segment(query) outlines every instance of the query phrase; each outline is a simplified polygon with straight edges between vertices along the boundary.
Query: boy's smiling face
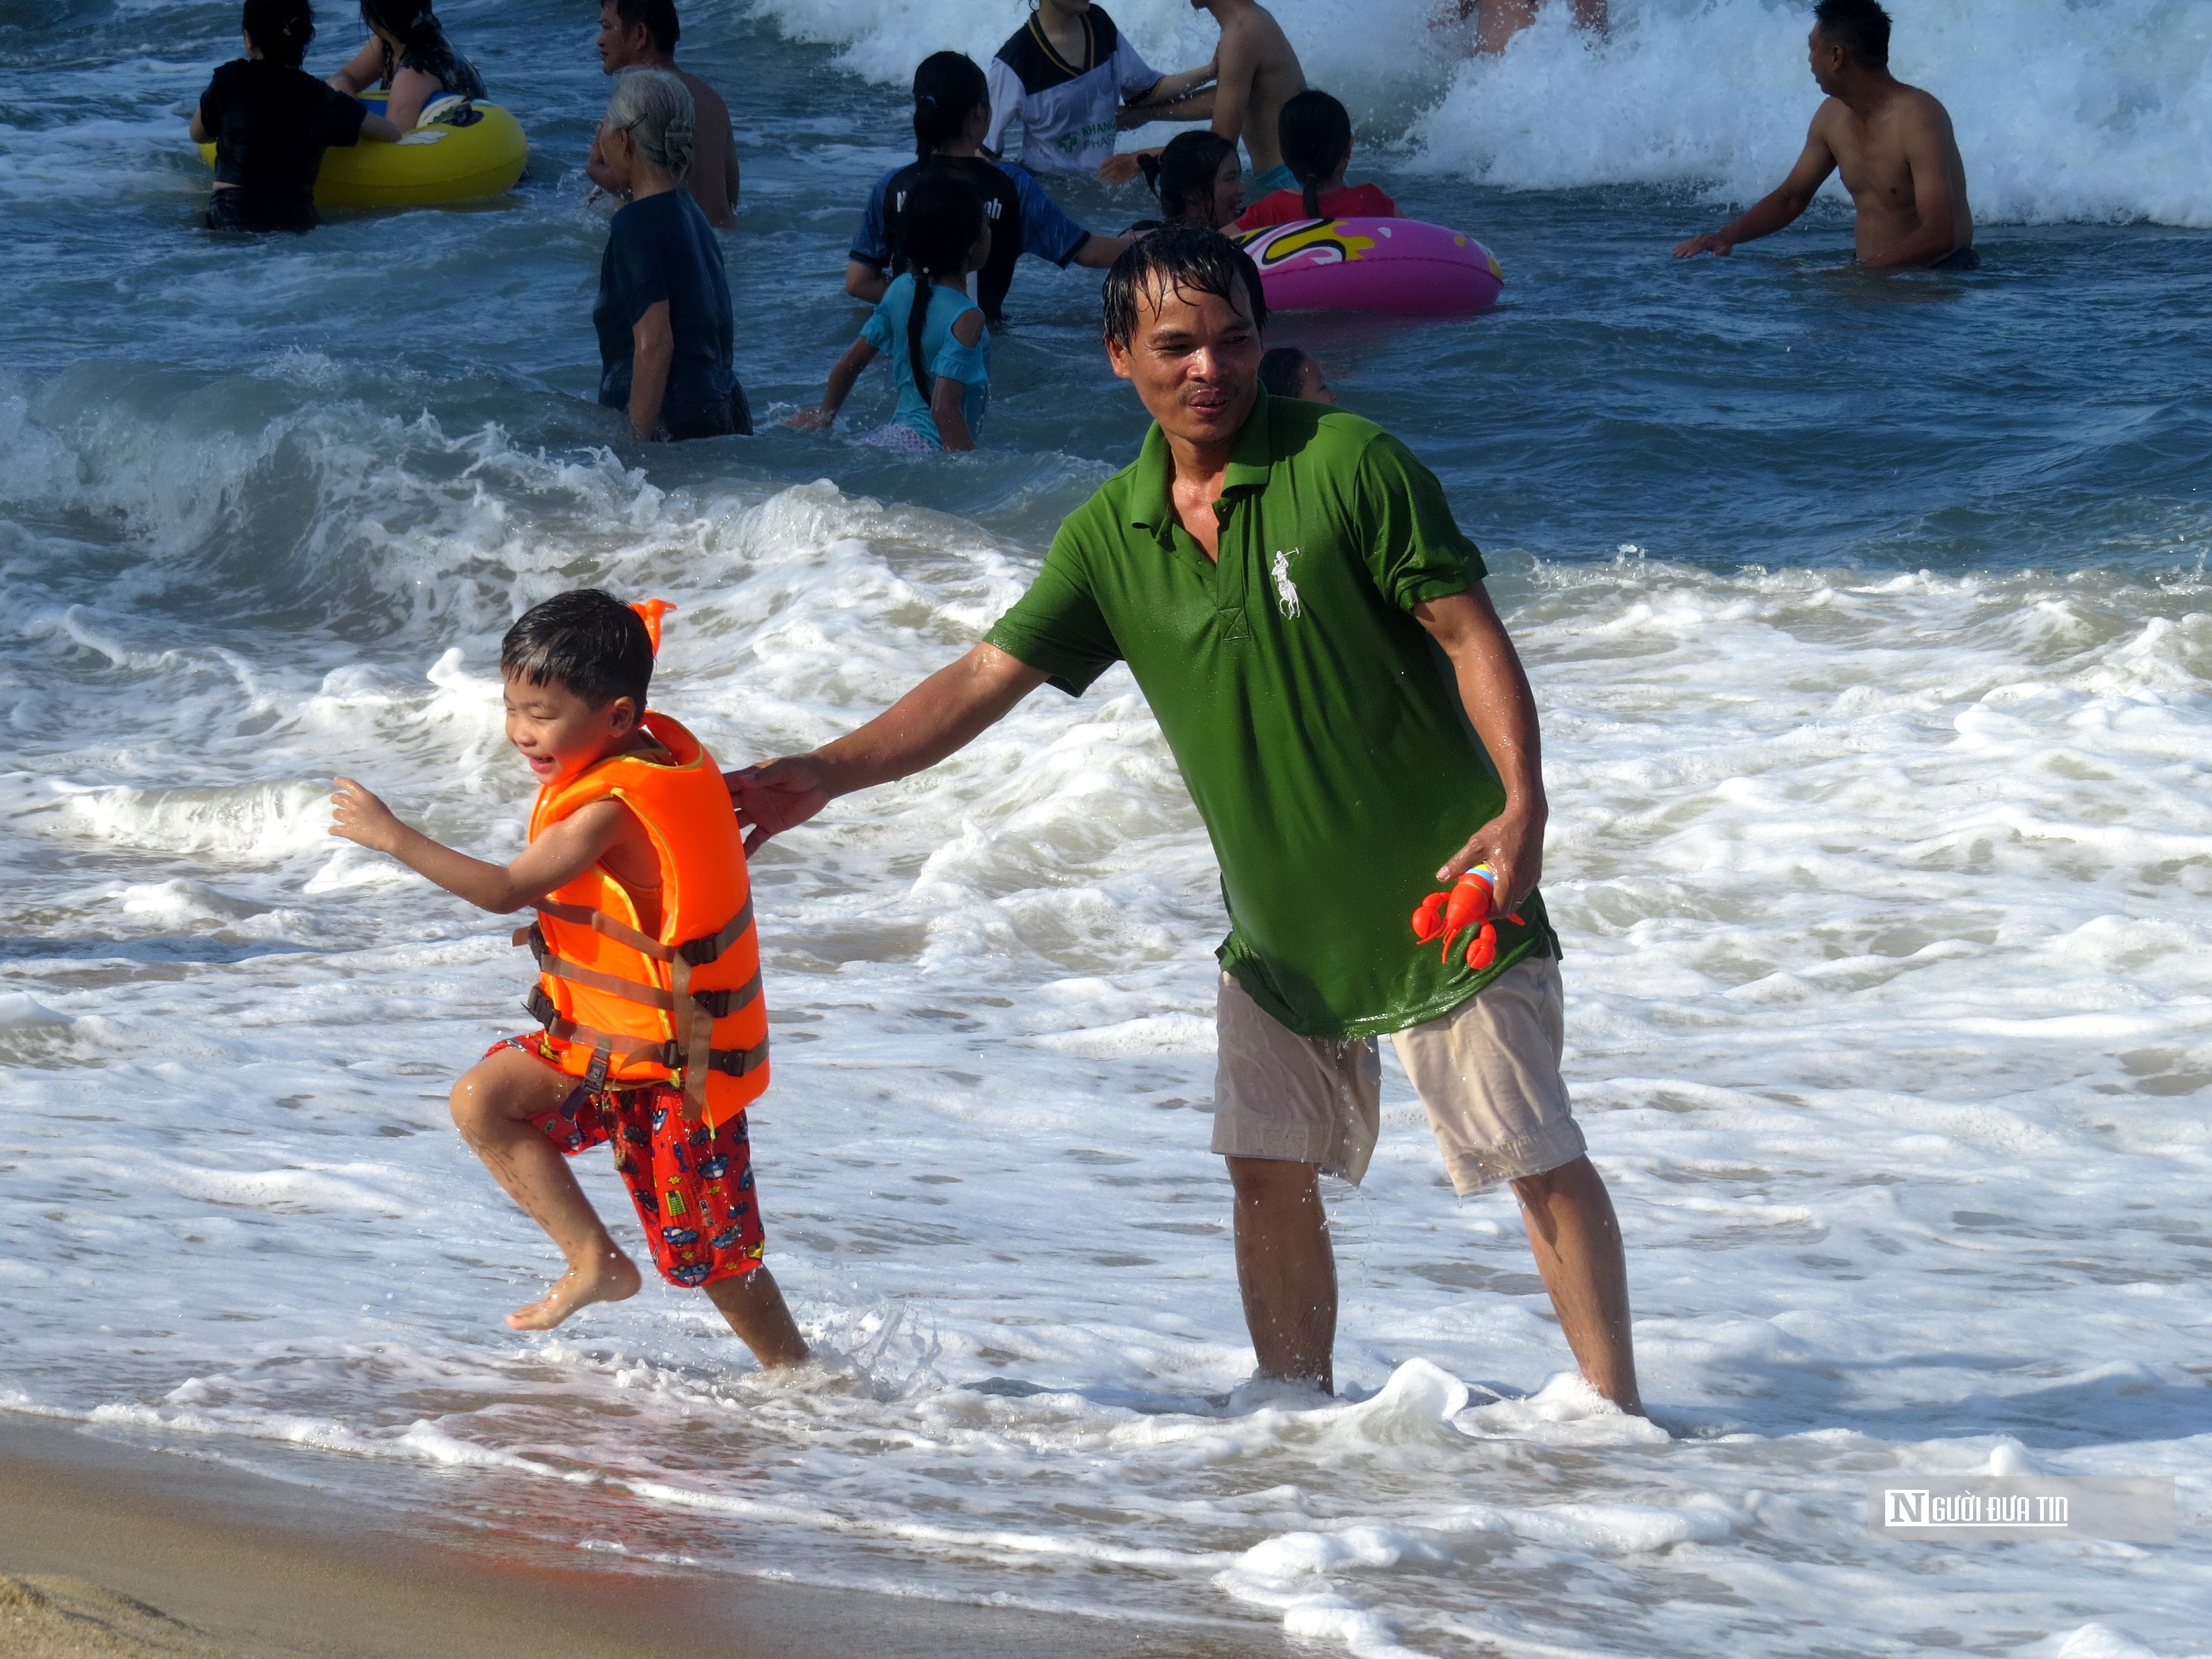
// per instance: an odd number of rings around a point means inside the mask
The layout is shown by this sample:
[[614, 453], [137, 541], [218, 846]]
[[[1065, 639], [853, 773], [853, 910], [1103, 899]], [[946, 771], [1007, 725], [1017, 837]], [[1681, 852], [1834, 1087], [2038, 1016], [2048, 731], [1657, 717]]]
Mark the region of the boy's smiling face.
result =
[[596, 708], [564, 684], [536, 681], [512, 673], [503, 679], [506, 734], [522, 756], [542, 786], [564, 783], [628, 743], [638, 727], [639, 712], [632, 697], [619, 696]]

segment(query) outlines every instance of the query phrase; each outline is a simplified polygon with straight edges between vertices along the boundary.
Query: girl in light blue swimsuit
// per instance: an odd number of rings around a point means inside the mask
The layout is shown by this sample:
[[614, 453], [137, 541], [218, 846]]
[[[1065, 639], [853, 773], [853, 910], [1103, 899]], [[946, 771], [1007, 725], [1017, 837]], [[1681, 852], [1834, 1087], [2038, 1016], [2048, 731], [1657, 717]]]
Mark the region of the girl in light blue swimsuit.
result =
[[949, 171], [942, 174], [924, 173], [911, 187], [902, 216], [906, 271], [894, 281], [855, 341], [832, 369], [821, 404], [793, 416], [787, 424], [803, 429], [828, 429], [861, 373], [879, 354], [888, 356], [898, 400], [890, 422], [861, 441], [888, 447], [923, 452], [973, 449], [988, 398], [990, 335], [981, 310], [966, 296], [966, 279], [990, 257], [990, 231], [981, 200], [964, 179]]

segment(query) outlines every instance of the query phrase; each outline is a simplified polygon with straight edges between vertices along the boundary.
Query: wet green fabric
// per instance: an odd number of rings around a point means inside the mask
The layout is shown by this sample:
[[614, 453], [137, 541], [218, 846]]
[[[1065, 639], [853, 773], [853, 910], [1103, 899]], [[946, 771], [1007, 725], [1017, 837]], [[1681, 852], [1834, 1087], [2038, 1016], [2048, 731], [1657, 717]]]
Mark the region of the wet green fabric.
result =
[[1170, 471], [1164, 437], [1153, 427], [1138, 459], [1065, 520], [1031, 588], [989, 632], [988, 641], [1079, 696], [1116, 660], [1127, 661], [1166, 737], [1214, 845], [1232, 928], [1218, 957], [1262, 1007], [1295, 1033], [1318, 1038], [1359, 1037], [1406, 1028], [1445, 1013], [1522, 956], [1558, 952], [1540, 897], [1530, 897], [1521, 927], [1500, 919], [1497, 963], [1480, 975], [1413, 940], [1409, 919], [1441, 865], [1504, 805], [1503, 792], [1461, 705], [1446, 658], [1410, 613], [1421, 601], [1466, 590], [1486, 574], [1478, 550], [1457, 528], [1436, 477], [1379, 426], [1328, 406], [1264, 394], [1238, 439], [1220, 501], [1218, 567], [1178, 524], [1167, 498]]

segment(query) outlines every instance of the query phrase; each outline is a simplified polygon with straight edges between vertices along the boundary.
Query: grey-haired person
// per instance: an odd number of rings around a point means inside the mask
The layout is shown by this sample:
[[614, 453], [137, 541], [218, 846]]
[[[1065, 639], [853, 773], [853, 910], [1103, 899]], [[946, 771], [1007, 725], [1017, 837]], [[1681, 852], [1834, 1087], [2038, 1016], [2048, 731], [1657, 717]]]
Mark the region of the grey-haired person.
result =
[[711, 226], [684, 185], [691, 163], [696, 108], [687, 87], [673, 74], [656, 70], [629, 70], [620, 76], [593, 144], [615, 188], [629, 199], [611, 218], [593, 318], [603, 362], [599, 403], [627, 412], [633, 436], [673, 441], [752, 432], [750, 411], [733, 368], [733, 319], [723, 258]]
[[[1456, 1190], [1513, 1186], [1537, 1262], [1583, 1378], [1626, 1412], [1639, 1412], [1621, 1235], [1560, 1078], [1564, 1017], [1557, 940], [1537, 892], [1547, 811], [1535, 702], [1511, 641], [1483, 588], [1484, 567], [1430, 471], [1381, 427], [1324, 404], [1271, 395], [1260, 382], [1267, 305], [1252, 259], [1218, 233], [1171, 225], [1133, 245], [1115, 261], [1103, 291], [1105, 352], [1154, 420], [1137, 459], [1063, 521], [1034, 584], [981, 641], [866, 725], [810, 753], [742, 769], [729, 779], [753, 844], [810, 818], [838, 795], [909, 775], [964, 746], [1044, 683], [1078, 696], [1117, 660], [1127, 663], [1168, 742], [1216, 850], [1231, 927], [1216, 986], [1218, 1057], [1212, 1149], [1228, 1163], [1239, 1283], [1260, 1376], [1331, 1389], [1338, 1285], [1317, 1176], [1362, 1177], [1379, 1133], [1378, 1035], [1389, 1034], [1428, 1114]], [[1407, 918], [1427, 893], [1480, 863], [1494, 872], [1489, 954], [1415, 943]]]

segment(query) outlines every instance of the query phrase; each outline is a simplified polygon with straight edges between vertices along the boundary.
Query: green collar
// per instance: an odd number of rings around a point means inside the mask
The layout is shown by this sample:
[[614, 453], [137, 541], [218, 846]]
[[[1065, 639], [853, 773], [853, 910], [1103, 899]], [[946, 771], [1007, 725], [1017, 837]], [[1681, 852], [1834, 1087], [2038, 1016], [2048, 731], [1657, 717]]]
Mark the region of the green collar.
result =
[[[1164, 434], [1156, 422], [1147, 433], [1132, 474], [1128, 510], [1130, 525], [1150, 531], [1162, 545], [1171, 545], [1173, 527], [1177, 522], [1170, 498], [1171, 458]], [[1261, 489], [1267, 483], [1273, 458], [1273, 423], [1269, 413], [1271, 393], [1261, 386], [1252, 410], [1237, 436], [1223, 483], [1222, 495]]]

